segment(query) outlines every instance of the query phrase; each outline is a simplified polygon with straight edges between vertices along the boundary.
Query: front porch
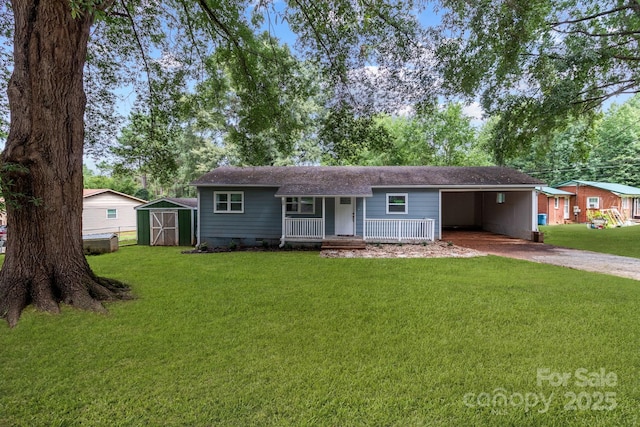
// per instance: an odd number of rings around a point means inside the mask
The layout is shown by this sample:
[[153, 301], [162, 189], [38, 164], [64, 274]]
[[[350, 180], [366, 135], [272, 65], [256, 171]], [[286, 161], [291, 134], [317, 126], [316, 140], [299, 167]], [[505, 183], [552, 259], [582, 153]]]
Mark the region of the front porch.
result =
[[283, 233], [281, 239], [282, 247], [287, 242], [323, 242], [323, 248], [326, 240], [331, 245], [339, 245], [358, 240], [364, 244], [368, 242], [375, 243], [417, 243], [435, 240], [435, 220], [426, 218], [422, 219], [363, 219], [363, 226], [364, 232], [362, 236], [349, 235], [345, 236], [326, 236], [326, 221], [324, 216], [319, 218], [299, 218], [283, 217]]

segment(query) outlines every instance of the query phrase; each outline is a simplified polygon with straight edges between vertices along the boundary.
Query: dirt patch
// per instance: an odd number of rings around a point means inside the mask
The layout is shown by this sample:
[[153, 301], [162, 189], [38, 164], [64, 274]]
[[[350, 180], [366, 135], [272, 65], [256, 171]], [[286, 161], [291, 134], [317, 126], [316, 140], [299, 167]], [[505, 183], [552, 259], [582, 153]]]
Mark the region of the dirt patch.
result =
[[424, 245], [418, 244], [379, 244], [381, 245], [370, 244], [363, 250], [321, 250], [320, 256], [328, 258], [443, 258], [447, 257], [460, 258], [467, 258], [487, 255], [477, 250], [462, 247], [442, 241], [436, 241]]

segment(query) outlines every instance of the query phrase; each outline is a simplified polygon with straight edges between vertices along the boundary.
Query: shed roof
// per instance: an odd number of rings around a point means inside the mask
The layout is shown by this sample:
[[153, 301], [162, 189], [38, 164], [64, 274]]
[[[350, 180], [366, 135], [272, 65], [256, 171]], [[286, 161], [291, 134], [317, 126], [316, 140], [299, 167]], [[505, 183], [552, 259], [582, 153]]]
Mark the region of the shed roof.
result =
[[542, 186], [543, 187], [536, 187], [536, 189], [540, 192], [549, 196], [567, 196], [574, 195], [574, 193], [569, 192], [555, 188]]
[[514, 169], [502, 167], [449, 167], [427, 166], [301, 166], [267, 167], [223, 167], [217, 168], [202, 176], [191, 184], [195, 186], [234, 186], [279, 187], [276, 196], [301, 195], [313, 195], [317, 196], [332, 195], [371, 196], [373, 187], [426, 187], [449, 188], [494, 187], [520, 187], [533, 188], [542, 184], [542, 182]]
[[640, 196], [640, 188], [630, 186], [622, 184], [606, 182], [585, 181], [581, 180], [573, 180], [557, 185], [557, 187], [568, 186], [585, 185], [590, 186], [612, 192], [618, 195], [635, 196]]
[[147, 208], [152, 206], [161, 202], [168, 202], [178, 207], [182, 207], [192, 209], [197, 209], [197, 198], [172, 198], [164, 197], [166, 198], [157, 199], [136, 207], [136, 209]]

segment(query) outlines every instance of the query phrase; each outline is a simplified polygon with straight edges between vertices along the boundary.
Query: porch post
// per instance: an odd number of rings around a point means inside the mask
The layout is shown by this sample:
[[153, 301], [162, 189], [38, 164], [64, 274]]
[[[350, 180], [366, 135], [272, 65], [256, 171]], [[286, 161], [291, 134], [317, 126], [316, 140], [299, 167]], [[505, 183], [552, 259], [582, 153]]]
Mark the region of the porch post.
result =
[[325, 239], [326, 231], [326, 214], [325, 199], [326, 199], [323, 195], [322, 200], [322, 237], [323, 241]]
[[532, 222], [531, 220], [532, 226], [532, 231], [536, 232], [539, 231], [538, 226], [537, 216], [538, 212], [538, 204], [537, 191], [533, 190], [531, 194], [532, 194]]
[[281, 197], [281, 210], [282, 214], [281, 217], [282, 217], [281, 221], [282, 233], [280, 247], [282, 247], [285, 245], [286, 231], [286, 202], [285, 197]]
[[366, 197], [363, 197], [363, 240], [367, 241], [366, 230], [366, 225], [367, 227], [366, 220]]

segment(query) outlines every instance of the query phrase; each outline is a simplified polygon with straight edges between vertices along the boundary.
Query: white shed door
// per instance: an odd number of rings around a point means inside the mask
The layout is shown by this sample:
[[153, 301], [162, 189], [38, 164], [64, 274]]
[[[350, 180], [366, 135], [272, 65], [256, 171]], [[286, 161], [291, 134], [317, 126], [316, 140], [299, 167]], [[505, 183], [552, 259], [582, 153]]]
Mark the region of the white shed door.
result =
[[151, 245], [156, 246], [174, 246], [178, 245], [178, 211], [156, 211], [150, 210], [151, 236]]

